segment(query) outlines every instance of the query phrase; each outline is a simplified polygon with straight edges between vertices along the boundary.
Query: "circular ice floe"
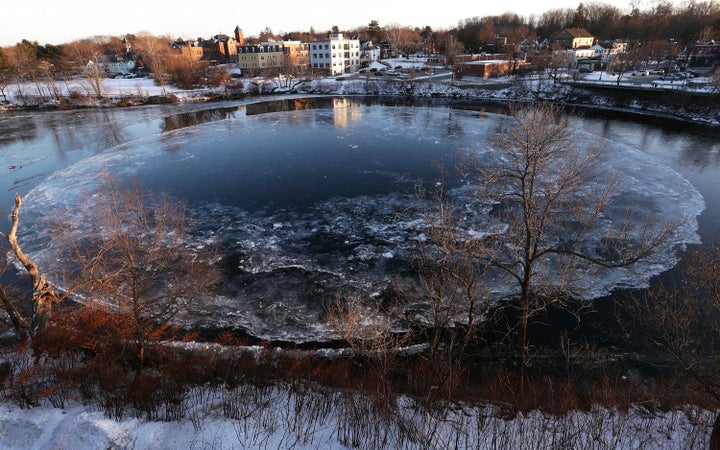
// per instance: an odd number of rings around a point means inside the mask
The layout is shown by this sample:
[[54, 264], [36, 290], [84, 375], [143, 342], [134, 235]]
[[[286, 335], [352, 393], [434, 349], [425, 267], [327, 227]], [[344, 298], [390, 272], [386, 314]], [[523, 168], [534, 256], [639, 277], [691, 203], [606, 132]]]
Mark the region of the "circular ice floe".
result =
[[[225, 283], [180, 317], [187, 325], [239, 328], [264, 338], [301, 340], [322, 339], [333, 335], [324, 320], [325, 306], [338, 296], [359, 295], [381, 303], [395, 280], [411, 284], [418, 243], [428, 239], [414, 190], [420, 178], [430, 186], [440, 183], [437, 162], [452, 170], [458, 151], [487, 152], [486, 140], [503, 117], [441, 108], [394, 108], [375, 106], [360, 106], [326, 110], [307, 110], [232, 119], [166, 133], [129, 143], [86, 159], [56, 173], [27, 195], [23, 212], [24, 245], [41, 266], [52, 272], [61, 271], [41, 220], [54, 208], [70, 207], [97, 188], [99, 174], [106, 170], [122, 178], [133, 177], [149, 189], [162, 189], [188, 202], [193, 225], [191, 232], [196, 246], [217, 245], [222, 249]], [[607, 162], [619, 175], [618, 215], [631, 207], [641, 218], [650, 214], [660, 221], [680, 219], [682, 223], [672, 241], [683, 244], [698, 242], [696, 217], [704, 208], [703, 198], [685, 178], [640, 152], [609, 142], [603, 144]], [[591, 271], [579, 278], [581, 297], [592, 299], [618, 288], [645, 286], [649, 278], [675, 265], [677, 247], [660, 247], [651, 263], [639, 263], [628, 269]], [[478, 236], [488, 231], [483, 224], [486, 205], [468, 193], [472, 187], [451, 176], [444, 180], [449, 194], [459, 201], [472, 217], [465, 235]], [[512, 292], [513, 286], [505, 283], [492, 290], [497, 299]], [[605, 238], [601, 227], [589, 234], [589, 241]]]

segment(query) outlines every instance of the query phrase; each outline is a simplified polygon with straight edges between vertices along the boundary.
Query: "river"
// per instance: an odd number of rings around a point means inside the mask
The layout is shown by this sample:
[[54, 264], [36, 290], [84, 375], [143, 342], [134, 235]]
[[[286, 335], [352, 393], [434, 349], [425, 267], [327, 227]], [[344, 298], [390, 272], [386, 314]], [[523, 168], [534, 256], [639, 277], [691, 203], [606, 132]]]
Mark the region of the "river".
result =
[[[296, 340], [322, 339], [332, 334], [322, 319], [325, 304], [341, 291], [351, 290], [381, 299], [396, 276], [406, 275], [416, 244], [423, 239], [419, 216], [413, 212], [413, 192], [420, 178], [429, 186], [440, 182], [436, 162], [454, 166], [458, 150], [484, 153], [489, 136], [505, 118], [502, 107], [490, 105], [410, 104], [398, 99], [296, 98], [193, 104], [46, 112], [10, 112], [0, 115], [0, 211], [10, 211], [15, 192], [26, 198], [23, 227], [27, 249], [41, 261], [53, 262], [41, 220], [57, 206], [81, 201], [83, 192], [94, 189], [97, 174], [104, 170], [135, 179], [148, 188], [165, 190], [186, 201], [197, 224], [194, 233], [199, 242], [221, 242], [226, 266], [231, 268], [223, 293], [217, 293], [185, 319], [197, 326], [237, 327], [264, 338]], [[717, 131], [667, 123], [586, 114], [573, 120], [573, 126], [585, 142], [601, 144], [613, 169], [623, 174], [622, 205], [666, 219], [678, 214], [686, 219], [683, 242], [713, 244], [720, 232], [720, 188], [717, 182], [720, 148]], [[668, 249], [658, 265], [636, 268], [635, 273], [601, 273], [584, 288], [590, 299], [619, 288], [639, 286], [675, 263], [675, 252]], [[451, 190], [463, 189], [459, 177], [445, 180]]]

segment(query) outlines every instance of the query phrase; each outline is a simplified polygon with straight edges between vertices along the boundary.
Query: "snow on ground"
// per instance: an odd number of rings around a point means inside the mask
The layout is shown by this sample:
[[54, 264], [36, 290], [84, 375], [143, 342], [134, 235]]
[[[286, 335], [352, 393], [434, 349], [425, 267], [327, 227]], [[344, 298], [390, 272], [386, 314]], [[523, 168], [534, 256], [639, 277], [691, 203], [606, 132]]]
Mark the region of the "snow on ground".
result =
[[396, 58], [386, 59], [382, 61], [386, 63], [392, 68], [413, 69], [418, 70], [428, 66], [425, 58], [415, 57], [408, 57], [406, 58]]
[[467, 448], [488, 449], [573, 448], [596, 449], [676, 449], [707, 448], [714, 412], [689, 408], [669, 412], [653, 411], [637, 406], [626, 412], [597, 407], [591, 412], [572, 411], [560, 418], [534, 411], [501, 419], [493, 408], [453, 405], [442, 411], [418, 410], [410, 399], [401, 397], [390, 414], [378, 414], [370, 402], [356, 396], [285, 387], [251, 390], [241, 387], [229, 393], [206, 389], [193, 392], [186, 418], [173, 421], [150, 421], [133, 417], [111, 420], [101, 412], [74, 402], [65, 408], [41, 407], [22, 409], [10, 403], [0, 404], [0, 447], [7, 450], [44, 449], [217, 449], [242, 448], [293, 449], [392, 448], [426, 449]]
[[[404, 70], [417, 69], [416, 73], [409, 77], [405, 73], [402, 80], [394, 77], [369, 78], [360, 74], [351, 74], [341, 77], [317, 77], [293, 84], [292, 89], [270, 79], [258, 78], [241, 78], [233, 80], [231, 88], [234, 94], [241, 93], [251, 95], [298, 93], [340, 95], [399, 95], [403, 96], [495, 99], [503, 101], [514, 100], [534, 100], [539, 92], [542, 99], [572, 103], [579, 93], [571, 87], [617, 86], [617, 76], [604, 71], [598, 71], [588, 74], [571, 74], [565, 71], [558, 74], [558, 83], [554, 82], [548, 74], [529, 76], [525, 78], [503, 77], [484, 79], [466, 76], [462, 80], [454, 79], [449, 71], [443, 70], [431, 76], [423, 74], [419, 69], [428, 67], [424, 59], [411, 57], [388, 59], [371, 63], [370, 69], [394, 69], [399, 66]], [[54, 91], [67, 97], [73, 92], [88, 96], [92, 104], [93, 91], [86, 80], [77, 79], [65, 82], [57, 82], [51, 86], [40, 83], [11, 84], [4, 89], [4, 96], [0, 104], [0, 111], [13, 105], [24, 106], [28, 105], [51, 106], [56, 104]], [[626, 73], [620, 79], [620, 85], [647, 90], [692, 92], [711, 93], [715, 88], [708, 77], [702, 77], [682, 80], [662, 79], [658, 76], [643, 76]], [[124, 79], [118, 78], [103, 80], [103, 88], [107, 96], [114, 100], [131, 99], [162, 96], [164, 87], [157, 86], [151, 78]], [[651, 105], [645, 104], [630, 107], [648, 113], [656, 113], [705, 123], [720, 124], [720, 110], [711, 108], [701, 111], [679, 110], [677, 106]], [[172, 94], [180, 101], [201, 101], [208, 98], [209, 94], [227, 94], [225, 88], [183, 90], [167, 85], [164, 89], [166, 93]], [[595, 93], [583, 92], [581, 104], [599, 107], [612, 107], [612, 96], [605, 96]]]

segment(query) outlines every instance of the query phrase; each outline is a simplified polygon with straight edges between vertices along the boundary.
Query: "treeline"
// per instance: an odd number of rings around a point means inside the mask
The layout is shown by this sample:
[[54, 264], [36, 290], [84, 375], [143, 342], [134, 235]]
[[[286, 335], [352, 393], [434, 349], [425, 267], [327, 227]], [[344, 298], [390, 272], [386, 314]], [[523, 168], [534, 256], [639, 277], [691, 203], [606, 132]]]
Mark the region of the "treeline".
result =
[[70, 99], [94, 102], [107, 98], [107, 93], [103, 80], [111, 75], [109, 64], [124, 64], [125, 72], [137, 75], [152, 75], [165, 96], [165, 86], [172, 85], [185, 89], [206, 86], [222, 86], [230, 80], [230, 75], [224, 67], [211, 67], [209, 62], [195, 60], [173, 49], [170, 44], [175, 40], [168, 36], [157, 36], [147, 33], [127, 34], [123, 39], [112, 36], [96, 36], [59, 45], [47, 44], [43, 45], [25, 39], [13, 46], [0, 49], [0, 101], [9, 101], [8, 89], [13, 83], [24, 82], [13, 86], [13, 94], [21, 104], [38, 103], [27, 100], [32, 97], [43, 102], [53, 101], [61, 105], [68, 101], [64, 87], [71, 80], [79, 78], [84, 79], [82, 92], [70, 91]]
[[580, 3], [576, 9], [566, 8], [549, 10], [540, 16], [523, 17], [514, 13], [506, 13], [501, 15], [469, 18], [450, 31], [454, 35], [470, 50], [479, 51], [494, 43], [496, 35], [507, 37], [509, 42], [520, 43], [523, 39], [542, 40], [550, 37], [556, 32], [565, 28], [585, 28], [595, 36], [602, 40], [621, 39], [631, 41], [673, 40], [684, 46], [697, 40], [704, 41], [719, 37], [720, 29], [720, 3], [712, 0], [699, 2], [693, 0], [674, 7], [670, 1], [661, 1], [644, 10], [636, 8], [627, 13], [615, 6], [603, 3]]

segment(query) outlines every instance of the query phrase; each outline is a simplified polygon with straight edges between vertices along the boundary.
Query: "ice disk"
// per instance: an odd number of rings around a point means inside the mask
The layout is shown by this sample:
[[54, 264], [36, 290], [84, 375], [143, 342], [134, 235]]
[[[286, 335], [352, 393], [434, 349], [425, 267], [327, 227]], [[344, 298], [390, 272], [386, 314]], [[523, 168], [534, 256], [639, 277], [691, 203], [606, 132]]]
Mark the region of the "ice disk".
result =
[[[52, 208], [70, 208], [96, 189], [100, 172], [107, 171], [122, 178], [133, 177], [149, 189], [162, 189], [188, 202], [192, 223], [193, 245], [221, 244], [226, 280], [222, 289], [211, 293], [182, 318], [190, 326], [240, 328], [263, 338], [302, 340], [323, 339], [332, 335], [323, 318], [326, 304], [337, 296], [355, 293], [381, 302], [395, 279], [412, 280], [418, 243], [426, 238], [424, 222], [418, 213], [415, 189], [420, 179], [430, 186], [440, 182], [438, 163], [452, 169], [460, 152], [488, 153], [487, 139], [505, 117], [443, 108], [360, 106], [325, 110], [308, 110], [235, 118], [159, 134], [110, 149], [58, 171], [27, 195], [23, 214], [26, 247], [43, 267], [60, 272], [42, 220]], [[679, 217], [682, 223], [673, 240], [684, 244], [697, 242], [697, 218], [705, 204], [697, 190], [681, 175], [640, 152], [611, 141], [602, 143], [608, 166], [619, 173], [618, 215], [630, 206], [640, 217], [651, 215], [661, 221]], [[668, 246], [659, 248], [653, 260], [623, 270], [595, 270], [579, 281], [578, 292], [588, 300], [620, 288], [645, 286], [649, 278], [675, 265], [677, 248]], [[457, 177], [446, 178], [447, 191], [476, 216], [468, 224], [468, 235], [482, 232], [486, 204], [468, 194], [472, 187]], [[499, 298], [512, 292], [512, 285], [502, 284], [493, 293]], [[602, 228], [590, 232], [590, 241], [604, 239]], [[75, 224], [80, 232], [90, 224]]]

